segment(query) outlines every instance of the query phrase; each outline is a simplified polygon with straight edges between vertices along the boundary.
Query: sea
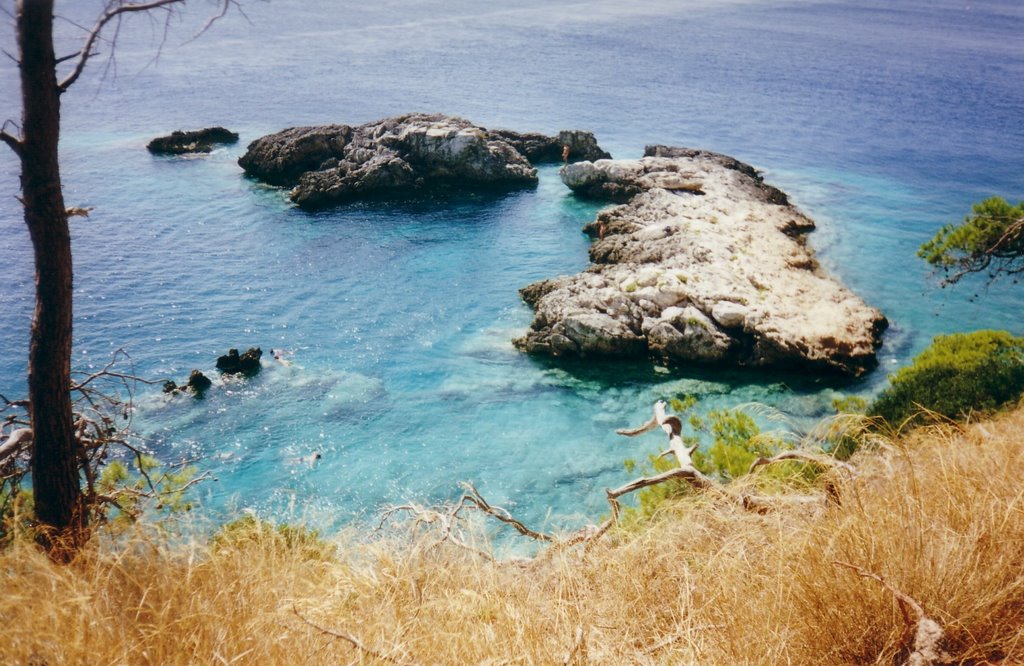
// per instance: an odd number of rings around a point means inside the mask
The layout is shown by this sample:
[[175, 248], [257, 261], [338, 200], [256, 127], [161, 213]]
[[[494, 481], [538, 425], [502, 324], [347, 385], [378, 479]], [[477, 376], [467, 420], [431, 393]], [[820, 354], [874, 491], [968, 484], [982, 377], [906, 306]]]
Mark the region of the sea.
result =
[[[130, 16], [102, 42], [82, 77], [62, 99], [61, 162], [66, 203], [93, 209], [89, 217], [71, 219], [75, 265], [74, 370], [88, 374], [117, 359], [116, 370], [150, 380], [184, 381], [195, 368], [216, 379], [205, 397], [166, 396], [158, 384], [135, 383], [126, 397], [136, 443], [165, 464], [189, 460], [212, 477], [192, 489], [196, 505], [217, 521], [248, 511], [277, 522], [305, 521], [327, 531], [372, 523], [389, 505], [437, 505], [457, 498], [465, 481], [536, 528], [569, 530], [597, 520], [607, 510], [603, 490], [630, 480], [622, 461], [642, 458], [665, 445], [658, 433], [627, 440], [614, 432], [646, 421], [656, 400], [695, 395], [697, 410], [752, 409], [767, 429], [810, 430], [842, 395], [873, 396], [936, 335], [991, 327], [1023, 335], [1024, 286], [973, 278], [946, 290], [915, 251], [943, 225], [964, 219], [972, 204], [991, 196], [1024, 199], [1024, 8], [1020, 0], [520, 0], [514, 4], [471, 0], [255, 0], [242, 2], [203, 30], [219, 3], [190, 1], [183, 10]], [[558, 165], [541, 166], [538, 187], [502, 195], [432, 195], [400, 203], [356, 203], [311, 213], [294, 208], [284, 191], [246, 178], [236, 161], [251, 140], [287, 127], [331, 123], [357, 124], [412, 111], [457, 114], [485, 127], [551, 133], [564, 129], [589, 129], [616, 158], [636, 158], [652, 143], [711, 149], [752, 164], [819, 224], [809, 241], [825, 267], [890, 319], [876, 370], [855, 382], [791, 373], [662, 366], [653, 362], [557, 361], [521, 355], [511, 344], [532, 319], [517, 290], [537, 280], [585, 269], [589, 240], [581, 231], [601, 205], [577, 198], [559, 182]], [[1, 150], [0, 166], [0, 394], [24, 396], [28, 334], [33, 307], [33, 264], [19, 205], [19, 166], [10, 151]], [[154, 136], [216, 124], [240, 133], [242, 141], [199, 157], [153, 157], [144, 146]], [[76, 51], [105, 2], [58, 2], [58, 56]], [[264, 351], [264, 370], [250, 380], [220, 378], [214, 367], [219, 354], [255, 345]], [[17, 67], [6, 56], [0, 59], [0, 116], [20, 123]], [[0, 48], [14, 54], [13, 0], [0, 1]]]

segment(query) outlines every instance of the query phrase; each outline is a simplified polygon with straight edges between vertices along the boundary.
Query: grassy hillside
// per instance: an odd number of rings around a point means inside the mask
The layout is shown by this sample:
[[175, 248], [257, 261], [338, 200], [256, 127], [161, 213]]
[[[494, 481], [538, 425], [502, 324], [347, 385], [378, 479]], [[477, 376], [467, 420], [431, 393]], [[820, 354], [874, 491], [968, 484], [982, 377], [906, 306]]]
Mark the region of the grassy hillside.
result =
[[945, 631], [949, 663], [1024, 663], [1024, 411], [1019, 410], [961, 430], [922, 429], [900, 442], [856, 455], [857, 478], [834, 477], [842, 504], [825, 508], [783, 502], [777, 511], [755, 514], [734, 503], [695, 498], [668, 504], [654, 521], [635, 531], [614, 533], [589, 548], [551, 554], [529, 562], [495, 563], [450, 544], [436, 545], [437, 534], [428, 529], [387, 540], [352, 539], [327, 546], [294, 530], [274, 530], [250, 521], [209, 542], [180, 545], [144, 527], [120, 541], [96, 538], [72, 566], [55, 566], [26, 543], [0, 554], [0, 663], [125, 663], [664, 664], [902, 664], [910, 652], [916, 619], [911, 605], [897, 603], [894, 590], [913, 599]]

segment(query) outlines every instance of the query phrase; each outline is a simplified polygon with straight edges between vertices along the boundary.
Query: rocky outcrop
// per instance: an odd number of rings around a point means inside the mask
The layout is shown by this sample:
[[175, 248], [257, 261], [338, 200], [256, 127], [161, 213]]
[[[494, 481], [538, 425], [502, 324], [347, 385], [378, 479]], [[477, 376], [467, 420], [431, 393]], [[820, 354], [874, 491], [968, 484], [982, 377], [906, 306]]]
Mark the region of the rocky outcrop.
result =
[[262, 368], [260, 360], [262, 356], [262, 351], [259, 347], [250, 348], [240, 356], [237, 349], [230, 349], [227, 354], [219, 357], [216, 362], [216, 368], [225, 374], [242, 374], [247, 376], [251, 376], [259, 372]]
[[561, 159], [562, 141], [578, 154], [596, 157], [604, 155], [591, 134], [584, 132], [563, 132], [557, 138], [503, 131], [492, 132], [460, 118], [436, 114], [410, 114], [353, 127], [345, 125], [293, 128], [260, 138], [251, 143], [239, 163], [248, 174], [270, 184], [293, 187], [290, 198], [302, 208], [316, 208], [358, 199], [404, 197], [430, 188], [499, 189], [533, 186], [538, 179], [529, 155], [538, 160]]
[[194, 131], [175, 131], [169, 136], [158, 137], [150, 141], [147, 148], [151, 153], [177, 155], [195, 153], [210, 153], [216, 145], [233, 144], [239, 140], [239, 135], [222, 127], [213, 127]]
[[520, 294], [536, 311], [530, 331], [514, 343], [526, 352], [555, 355], [649, 356], [675, 362], [801, 367], [858, 375], [876, 364], [875, 355], [887, 319], [821, 269], [805, 242], [805, 234], [814, 228], [813, 222], [789, 203], [785, 193], [767, 184], [753, 168], [729, 157], [703, 151], [653, 146], [638, 160], [603, 160], [568, 165], [561, 170], [563, 181], [575, 191], [627, 203], [602, 211], [586, 230], [597, 237], [590, 250], [591, 267], [581, 274], [542, 281], [524, 288]]
[[490, 130], [489, 135], [505, 141], [526, 157], [532, 164], [549, 163], [562, 161], [565, 147], [570, 148], [566, 157], [569, 162], [592, 161], [612, 158], [609, 153], [601, 149], [592, 133], [578, 130], [563, 130], [556, 136], [550, 136], [537, 133], [520, 133], [509, 130]]
[[163, 385], [163, 393], [190, 392], [200, 398], [212, 385], [212, 381], [197, 369], [193, 369], [186, 384], [179, 386], [172, 380], [165, 381]]

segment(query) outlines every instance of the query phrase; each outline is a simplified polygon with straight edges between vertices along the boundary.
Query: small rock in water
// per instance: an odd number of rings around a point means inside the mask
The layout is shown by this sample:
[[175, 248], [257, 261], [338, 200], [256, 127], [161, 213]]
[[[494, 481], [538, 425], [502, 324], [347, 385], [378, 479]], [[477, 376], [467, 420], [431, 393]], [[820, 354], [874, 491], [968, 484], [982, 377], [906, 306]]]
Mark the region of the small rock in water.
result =
[[171, 135], [155, 138], [146, 146], [151, 153], [175, 155], [211, 152], [215, 145], [236, 143], [239, 139], [239, 135], [222, 127], [212, 127], [194, 131], [175, 131]]
[[165, 381], [162, 387], [163, 393], [170, 394], [180, 392], [189, 391], [197, 396], [202, 396], [205, 391], [212, 386], [212, 381], [197, 369], [193, 369], [186, 384], [179, 386], [172, 380]]
[[239, 355], [238, 350], [233, 348], [225, 355], [218, 357], [216, 364], [217, 369], [226, 374], [242, 374], [247, 376], [251, 376], [258, 373], [262, 367], [260, 361], [262, 354], [262, 350], [256, 346], [248, 349], [245, 353]]

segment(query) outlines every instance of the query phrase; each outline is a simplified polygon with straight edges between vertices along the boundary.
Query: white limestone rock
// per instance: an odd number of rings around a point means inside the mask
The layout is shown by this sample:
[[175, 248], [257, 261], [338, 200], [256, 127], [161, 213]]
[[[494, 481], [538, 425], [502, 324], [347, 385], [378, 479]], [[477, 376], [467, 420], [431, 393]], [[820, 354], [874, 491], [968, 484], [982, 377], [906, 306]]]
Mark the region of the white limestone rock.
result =
[[[524, 298], [536, 311], [530, 330], [514, 344], [530, 353], [631, 356], [646, 355], [669, 361], [800, 367], [858, 375], [876, 365], [875, 354], [888, 321], [821, 268], [805, 242], [805, 234], [814, 228], [813, 222], [789, 203], [785, 193], [765, 183], [753, 168], [729, 157], [701, 151], [653, 146], [641, 160], [602, 160], [567, 165], [561, 170], [563, 181], [580, 194], [629, 202], [603, 211], [585, 229], [598, 237], [590, 251], [592, 266], [582, 274], [544, 281], [523, 289]], [[573, 341], [574, 345], [552, 343], [554, 334]]]

